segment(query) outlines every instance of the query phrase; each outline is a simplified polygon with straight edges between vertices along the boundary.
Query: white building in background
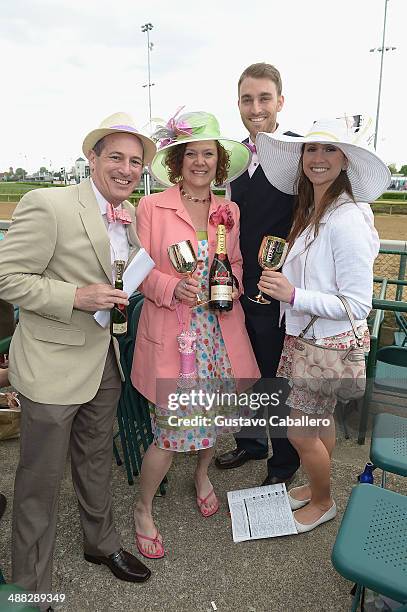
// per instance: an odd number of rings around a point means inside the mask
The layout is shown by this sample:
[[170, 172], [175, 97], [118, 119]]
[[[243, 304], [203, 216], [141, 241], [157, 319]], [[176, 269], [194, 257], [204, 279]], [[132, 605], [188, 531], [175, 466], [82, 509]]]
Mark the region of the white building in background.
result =
[[88, 162], [84, 159], [80, 157], [75, 161], [75, 177], [76, 183], [79, 183], [90, 175], [90, 171]]
[[389, 188], [391, 190], [407, 190], [407, 176], [399, 174], [396, 174], [391, 176], [391, 182]]

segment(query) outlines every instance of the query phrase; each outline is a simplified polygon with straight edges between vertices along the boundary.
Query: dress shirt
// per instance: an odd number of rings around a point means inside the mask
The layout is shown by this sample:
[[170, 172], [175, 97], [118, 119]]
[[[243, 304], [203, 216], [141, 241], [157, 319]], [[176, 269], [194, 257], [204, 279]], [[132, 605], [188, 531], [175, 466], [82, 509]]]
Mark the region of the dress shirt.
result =
[[[257, 152], [252, 152], [251, 162], [247, 170], [250, 177], [251, 178], [257, 168], [259, 164], [259, 162]], [[249, 137], [249, 145], [254, 146], [255, 146], [255, 143], [253, 143], [250, 136]]]
[[[258, 167], [259, 163], [257, 152], [252, 152], [251, 162], [247, 170], [250, 177], [250, 179]], [[226, 188], [225, 199], [231, 200], [231, 194], [230, 183], [227, 183]], [[273, 133], [275, 135], [279, 135], [283, 134], [283, 130], [282, 132], [278, 123], [276, 129]], [[251, 146], [255, 146], [250, 136], [249, 137], [248, 142]]]
[[107, 231], [110, 244], [110, 250], [112, 266], [115, 260], [123, 260], [127, 262], [129, 255], [129, 245], [125, 225], [119, 222], [108, 223], [106, 213], [107, 205], [107, 201], [97, 188], [92, 179], [91, 178], [90, 182], [100, 209]]

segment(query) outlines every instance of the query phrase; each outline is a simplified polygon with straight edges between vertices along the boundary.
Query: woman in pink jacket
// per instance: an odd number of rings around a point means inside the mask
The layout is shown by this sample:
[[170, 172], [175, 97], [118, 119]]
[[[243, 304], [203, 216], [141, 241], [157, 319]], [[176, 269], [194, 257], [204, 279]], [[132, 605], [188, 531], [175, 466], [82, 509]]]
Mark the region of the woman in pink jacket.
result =
[[[135, 508], [136, 543], [140, 553], [149, 558], [161, 558], [164, 554], [162, 539], [152, 519], [152, 503], [155, 492], [170, 467], [174, 452], [199, 451], [195, 475], [196, 501], [202, 516], [209, 517], [218, 510], [219, 504], [208, 475], [208, 467], [213, 456], [218, 424], [213, 411], [201, 402], [179, 405], [175, 402], [180, 365], [180, 356], [177, 338], [181, 330], [195, 332], [197, 375], [206, 388], [231, 391], [231, 387], [238, 392], [248, 388], [260, 375], [245, 327], [243, 312], [238, 299], [242, 291], [242, 259], [239, 246], [239, 210], [236, 204], [216, 197], [210, 190], [211, 183], [220, 185], [235, 178], [245, 171], [250, 161], [250, 153], [244, 145], [221, 137], [218, 123], [214, 116], [203, 112], [195, 112], [172, 118], [157, 134], [162, 144], [152, 163], [151, 172], [160, 183], [173, 186], [163, 192], [142, 198], [137, 210], [137, 225], [140, 241], [157, 265], [141, 286], [145, 299], [138, 328], [132, 374], [132, 383], [150, 402], [154, 439], [143, 460], [140, 483], [141, 493]], [[227, 251], [234, 277], [233, 310], [219, 314], [209, 309], [207, 305], [197, 306], [197, 294], [207, 300], [209, 270], [214, 256], [217, 223], [225, 223]], [[201, 264], [193, 276], [187, 278], [173, 269], [168, 253], [168, 246], [189, 239]]]

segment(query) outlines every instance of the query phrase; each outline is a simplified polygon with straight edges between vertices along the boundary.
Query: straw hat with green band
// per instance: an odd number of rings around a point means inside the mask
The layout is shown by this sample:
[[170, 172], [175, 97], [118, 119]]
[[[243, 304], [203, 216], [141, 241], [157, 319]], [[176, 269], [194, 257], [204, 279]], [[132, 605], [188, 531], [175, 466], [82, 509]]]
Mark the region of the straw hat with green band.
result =
[[251, 152], [245, 145], [237, 141], [225, 138], [221, 136], [218, 122], [214, 115], [202, 111], [186, 113], [177, 117], [180, 110], [163, 126], [158, 127], [152, 138], [158, 142], [158, 150], [150, 166], [152, 176], [160, 183], [168, 187], [174, 184], [170, 181], [165, 160], [167, 153], [170, 148], [181, 144], [209, 140], [217, 140], [229, 154], [229, 167], [227, 175], [227, 183], [242, 175], [250, 164]]

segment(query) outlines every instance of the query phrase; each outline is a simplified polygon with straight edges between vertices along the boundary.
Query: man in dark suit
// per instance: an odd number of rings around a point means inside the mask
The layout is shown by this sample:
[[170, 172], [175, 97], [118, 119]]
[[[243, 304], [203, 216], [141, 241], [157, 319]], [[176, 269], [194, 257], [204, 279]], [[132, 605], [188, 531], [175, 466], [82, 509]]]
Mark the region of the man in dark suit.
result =
[[[253, 155], [251, 164], [246, 172], [230, 184], [230, 192], [225, 195], [238, 204], [240, 211], [240, 245], [243, 258], [243, 281], [245, 294], [240, 299], [245, 312], [246, 326], [262, 376], [258, 391], [272, 393], [282, 386], [287, 394], [287, 386], [274, 381], [284, 340], [284, 325], [279, 326], [279, 302], [273, 299], [269, 305], [257, 304], [247, 298], [258, 293], [257, 283], [262, 272], [257, 260], [259, 246], [264, 235], [272, 235], [287, 238], [292, 221], [293, 196], [282, 193], [268, 182], [258, 160], [254, 142], [259, 132], [281, 132], [276, 116], [284, 104], [280, 72], [273, 66], [265, 63], [257, 63], [246, 68], [239, 79], [238, 88], [239, 99], [238, 104], [242, 121], [249, 133], [249, 138], [244, 141], [252, 151]], [[268, 455], [268, 445], [267, 432], [258, 428], [244, 428], [236, 437], [237, 448], [217, 457], [216, 466], [222, 469], [235, 468], [252, 459], [265, 459]], [[286, 433], [281, 427], [271, 432], [273, 456], [267, 461], [268, 471], [264, 484], [289, 483], [299, 466], [299, 456], [286, 437]], [[273, 414], [285, 415], [289, 412], [282, 400], [278, 409], [269, 408], [269, 417]]]

